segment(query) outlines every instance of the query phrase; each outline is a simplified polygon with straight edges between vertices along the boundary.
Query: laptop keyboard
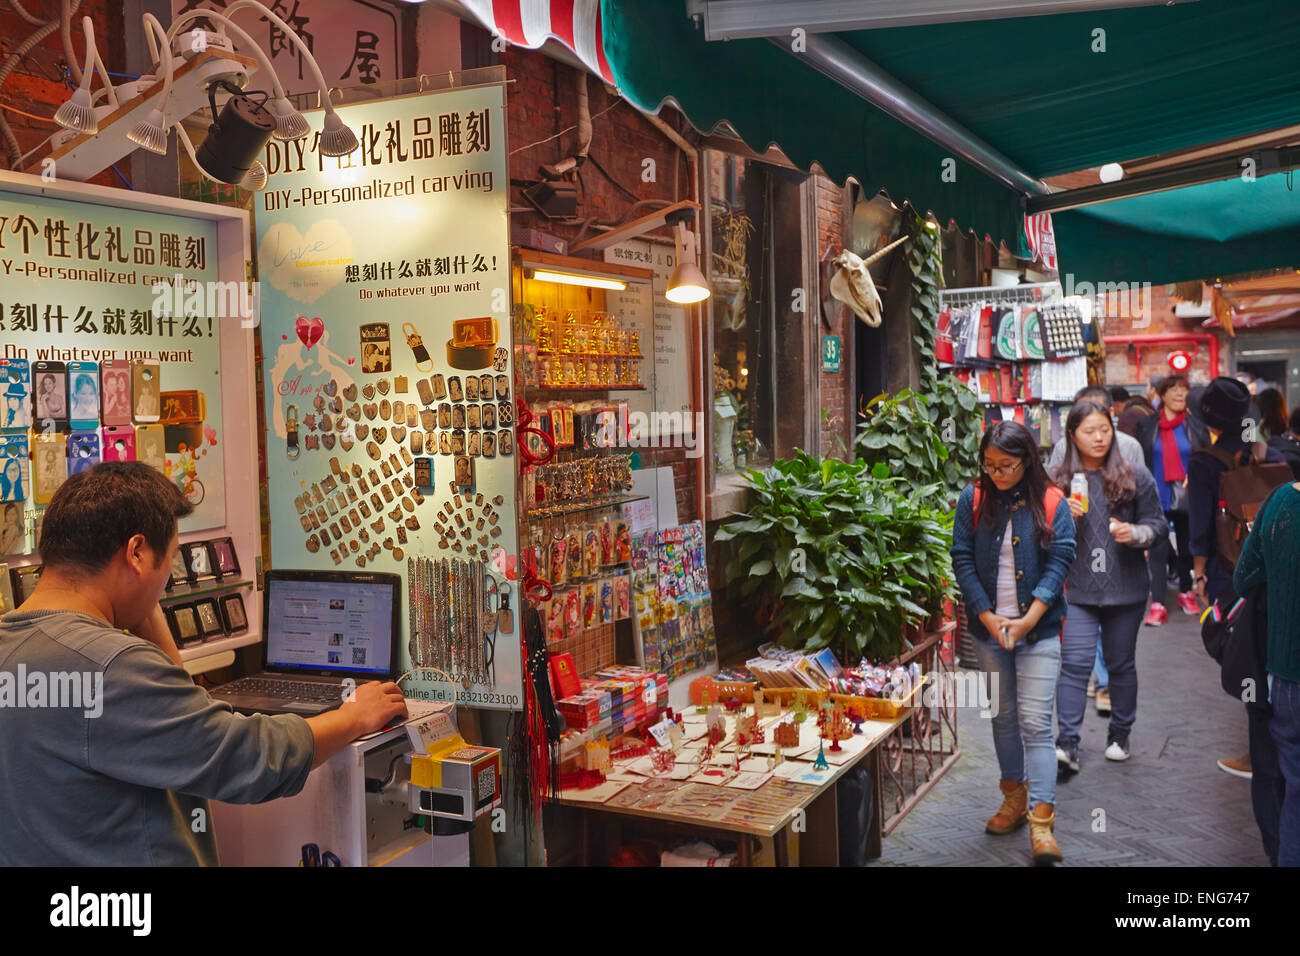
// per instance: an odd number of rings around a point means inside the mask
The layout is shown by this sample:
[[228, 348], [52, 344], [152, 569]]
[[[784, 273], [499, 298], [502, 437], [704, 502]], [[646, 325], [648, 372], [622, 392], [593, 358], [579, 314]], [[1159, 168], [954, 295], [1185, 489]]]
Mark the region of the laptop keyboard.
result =
[[342, 691], [339, 683], [334, 683], [246, 677], [221, 687], [220, 692], [224, 694], [234, 693], [270, 697], [279, 699], [330, 702], [340, 700]]

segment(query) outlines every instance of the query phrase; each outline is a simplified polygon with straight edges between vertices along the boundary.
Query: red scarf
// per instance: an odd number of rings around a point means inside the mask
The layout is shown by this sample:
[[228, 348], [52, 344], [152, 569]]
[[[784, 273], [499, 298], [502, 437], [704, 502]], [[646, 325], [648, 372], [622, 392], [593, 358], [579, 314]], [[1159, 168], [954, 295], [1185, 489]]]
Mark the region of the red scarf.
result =
[[1186, 414], [1185, 410], [1170, 420], [1163, 412], [1159, 412], [1158, 428], [1161, 433], [1163, 473], [1164, 480], [1170, 482], [1183, 480], [1185, 476], [1185, 470], [1181, 460], [1177, 441], [1173, 433], [1175, 429], [1183, 426]]

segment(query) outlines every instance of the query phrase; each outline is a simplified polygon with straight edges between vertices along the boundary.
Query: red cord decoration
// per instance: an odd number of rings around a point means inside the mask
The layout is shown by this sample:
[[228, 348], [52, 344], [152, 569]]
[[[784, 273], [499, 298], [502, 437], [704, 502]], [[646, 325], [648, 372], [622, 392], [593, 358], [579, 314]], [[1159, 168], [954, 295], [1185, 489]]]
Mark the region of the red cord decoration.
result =
[[[550, 462], [555, 452], [554, 438], [542, 429], [532, 425], [537, 419], [522, 398], [517, 398], [516, 437], [519, 456], [522, 462], [521, 470]], [[525, 440], [525, 433], [538, 436], [547, 448], [546, 454], [540, 456], [533, 454]]]

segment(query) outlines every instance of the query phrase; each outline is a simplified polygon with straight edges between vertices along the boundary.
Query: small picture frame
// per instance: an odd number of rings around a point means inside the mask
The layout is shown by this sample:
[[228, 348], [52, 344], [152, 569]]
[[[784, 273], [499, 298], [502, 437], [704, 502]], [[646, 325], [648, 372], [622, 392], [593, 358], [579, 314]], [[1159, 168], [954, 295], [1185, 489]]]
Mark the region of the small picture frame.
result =
[[218, 603], [226, 633], [234, 635], [248, 630], [248, 622], [245, 607], [242, 595], [237, 593], [221, 597]]
[[198, 541], [181, 545], [181, 549], [184, 553], [189, 582], [193, 583], [215, 579], [215, 574], [213, 557], [208, 542]]
[[187, 586], [189, 581], [189, 573], [186, 563], [185, 546], [178, 547], [172, 559], [171, 570], [167, 586], [169, 591], [179, 587]]
[[166, 608], [166, 616], [178, 648], [204, 640], [195, 606], [191, 604], [179, 604]]
[[210, 540], [214, 571], [219, 581], [223, 577], [237, 576], [240, 572], [240, 566], [232, 538], [227, 537]]
[[31, 595], [40, 577], [43, 567], [42, 565], [29, 565], [12, 570], [11, 577], [14, 606], [22, 605]]
[[201, 634], [205, 640], [217, 636], [224, 636], [225, 628], [215, 600], [209, 598], [195, 603], [194, 608], [197, 615]]

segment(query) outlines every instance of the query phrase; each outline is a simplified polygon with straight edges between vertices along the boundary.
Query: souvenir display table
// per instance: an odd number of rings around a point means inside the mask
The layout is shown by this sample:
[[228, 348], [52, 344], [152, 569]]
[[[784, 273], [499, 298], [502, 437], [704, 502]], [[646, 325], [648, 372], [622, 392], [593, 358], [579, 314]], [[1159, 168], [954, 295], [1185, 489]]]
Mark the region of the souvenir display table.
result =
[[[786, 749], [774, 771], [767, 768], [776, 724], [789, 721], [789, 711], [759, 720], [767, 741], [750, 746], [737, 771], [734, 747], [736, 717], [727, 716], [727, 744], [702, 765], [699, 756], [707, 737], [689, 738], [703, 728], [704, 715], [686, 714], [682, 724], [686, 740], [671, 771], [655, 772], [647, 756], [613, 759], [604, 783], [592, 788], [561, 790], [559, 804], [579, 810], [581, 825], [578, 864], [587, 865], [592, 824], [602, 825], [595, 815], [619, 817], [615, 823], [652, 820], [698, 836], [737, 840], [739, 865], [753, 865], [752, 837], [772, 839], [776, 866], [789, 866], [789, 835], [793, 827], [798, 834], [798, 864], [805, 866], [838, 866], [838, 812], [835, 784], [852, 768], [868, 760], [875, 794], [868, 844], [868, 857], [881, 855], [882, 809], [879, 746], [899, 725], [911, 717], [911, 708], [904, 708], [893, 718], [861, 721], [860, 732], [841, 740], [838, 753], [817, 736], [816, 720], [811, 716], [801, 725], [799, 742]], [[830, 767], [824, 771], [813, 770], [820, 750]]]

